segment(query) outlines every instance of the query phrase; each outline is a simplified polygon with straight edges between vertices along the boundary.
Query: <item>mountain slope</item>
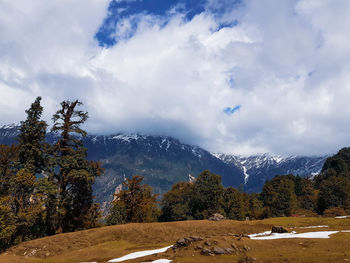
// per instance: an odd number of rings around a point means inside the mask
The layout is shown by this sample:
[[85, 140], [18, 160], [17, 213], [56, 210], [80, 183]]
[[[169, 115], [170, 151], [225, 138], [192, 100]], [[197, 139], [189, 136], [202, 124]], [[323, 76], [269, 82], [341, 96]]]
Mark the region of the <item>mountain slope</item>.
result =
[[221, 154], [217, 154], [216, 156], [226, 163], [239, 167], [244, 174], [245, 178], [245, 192], [260, 192], [265, 181], [270, 179], [277, 175], [289, 174], [298, 175], [302, 177], [312, 177], [320, 172], [325, 161], [330, 156], [292, 156], [286, 157], [270, 155], [270, 154], [255, 155], [246, 157], [240, 156]]
[[[188, 181], [190, 176], [196, 176], [201, 172], [206, 169], [222, 176], [223, 186], [238, 186], [244, 183], [243, 179], [244, 175], [235, 165], [227, 164], [214, 156], [204, 149], [182, 143], [176, 139], [170, 137], [160, 136], [153, 136], [133, 134], [114, 134], [116, 135], [104, 136], [88, 135], [84, 140], [84, 144], [88, 149], [88, 158], [101, 161], [104, 168], [106, 169], [104, 174], [95, 181], [94, 188], [96, 199], [104, 208], [113, 197], [116, 187], [122, 183], [125, 177], [130, 177], [137, 174], [144, 176], [144, 183], [151, 185], [155, 192], [161, 195], [170, 189], [173, 184], [180, 181]], [[19, 127], [18, 125], [7, 125], [0, 128], [0, 143], [7, 144], [15, 143]], [[57, 138], [56, 134], [49, 133], [46, 139], [52, 144]]]

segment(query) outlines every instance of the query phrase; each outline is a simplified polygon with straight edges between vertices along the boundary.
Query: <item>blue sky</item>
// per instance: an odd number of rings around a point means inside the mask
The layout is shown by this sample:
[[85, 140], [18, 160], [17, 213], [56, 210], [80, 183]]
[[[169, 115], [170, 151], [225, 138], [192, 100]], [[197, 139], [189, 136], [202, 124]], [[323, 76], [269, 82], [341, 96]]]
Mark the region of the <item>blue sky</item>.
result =
[[350, 142], [350, 110], [348, 106], [350, 99], [350, 52], [348, 28], [350, 21], [350, 0], [200, 0], [196, 1], [174, 0], [51, 0], [17, 1], [0, 1], [0, 85], [0, 125], [21, 121], [25, 116], [25, 111], [36, 97], [40, 95], [45, 109], [44, 117], [51, 125], [51, 117], [63, 99], [79, 99], [83, 101], [90, 118], [85, 128], [91, 133], [106, 134], [121, 132], [134, 132], [173, 136], [187, 143], [199, 145], [213, 152], [244, 154], [264, 153], [309, 155], [333, 153]]
[[[130, 1], [124, 0], [112, 0], [108, 6], [108, 13], [95, 36], [98, 41], [100, 46], [107, 47], [115, 45], [120, 39], [127, 38], [131, 38], [137, 29], [139, 17], [141, 15], [148, 15], [157, 16], [162, 19], [162, 25], [165, 26], [172, 16], [179, 13], [183, 14], [184, 23], [190, 21], [197, 15], [207, 12], [216, 15], [219, 19], [224, 14], [242, 4], [240, 0], [230, 1], [224, 1], [220, 4], [216, 3], [211, 5], [207, 0], [136, 0]], [[132, 25], [127, 35], [120, 36], [118, 33], [117, 23], [123, 23], [123, 20], [129, 20], [131, 17]], [[224, 27], [231, 27], [237, 24], [237, 20], [234, 19], [230, 21], [223, 21], [218, 24], [218, 30]]]

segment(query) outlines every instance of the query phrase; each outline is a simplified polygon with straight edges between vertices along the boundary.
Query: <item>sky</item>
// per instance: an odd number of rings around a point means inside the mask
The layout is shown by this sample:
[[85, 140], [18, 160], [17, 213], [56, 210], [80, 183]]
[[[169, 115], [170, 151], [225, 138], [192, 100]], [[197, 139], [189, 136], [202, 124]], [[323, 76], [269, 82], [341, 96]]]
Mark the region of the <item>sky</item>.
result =
[[84, 103], [83, 109], [89, 112], [90, 117], [84, 128], [91, 134], [109, 134], [121, 132], [172, 136], [186, 143], [198, 145], [212, 152], [243, 154], [271, 153], [285, 155], [320, 155], [332, 153], [350, 144], [350, 33], [350, 1], [345, 0], [105, 0], [0, 0], [0, 126], [25, 119], [25, 111], [37, 96], [41, 96], [44, 109], [43, 118], [52, 126], [51, 116], [59, 108], [60, 101], [78, 99]]

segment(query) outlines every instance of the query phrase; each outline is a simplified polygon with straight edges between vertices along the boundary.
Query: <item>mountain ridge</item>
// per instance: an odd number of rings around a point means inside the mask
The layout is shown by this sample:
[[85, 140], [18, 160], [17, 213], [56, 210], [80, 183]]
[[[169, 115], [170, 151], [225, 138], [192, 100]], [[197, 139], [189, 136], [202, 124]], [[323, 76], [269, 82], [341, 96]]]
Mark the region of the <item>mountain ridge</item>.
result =
[[[265, 182], [278, 174], [292, 173], [304, 177], [309, 177], [320, 171], [327, 156], [291, 156], [285, 157], [277, 155], [266, 154], [246, 156], [211, 153], [200, 147], [183, 143], [177, 139], [169, 136], [161, 136], [132, 133], [116, 133], [109, 135], [87, 135], [83, 140], [85, 146], [88, 150], [88, 159], [100, 160], [106, 171], [104, 175], [96, 179], [94, 190], [97, 201], [104, 207], [112, 200], [115, 190], [123, 181], [125, 177], [130, 177], [136, 174], [144, 176], [144, 182], [150, 185], [160, 196], [170, 189], [173, 184], [182, 181], [187, 181], [191, 178], [195, 177], [204, 170], [210, 170], [214, 173], [221, 175], [225, 187], [230, 186], [236, 187], [248, 192], [259, 192]], [[16, 139], [19, 133], [20, 124], [11, 124], [0, 127], [0, 144], [7, 144], [16, 143]], [[49, 132], [46, 137], [49, 143], [54, 143], [58, 135]]]

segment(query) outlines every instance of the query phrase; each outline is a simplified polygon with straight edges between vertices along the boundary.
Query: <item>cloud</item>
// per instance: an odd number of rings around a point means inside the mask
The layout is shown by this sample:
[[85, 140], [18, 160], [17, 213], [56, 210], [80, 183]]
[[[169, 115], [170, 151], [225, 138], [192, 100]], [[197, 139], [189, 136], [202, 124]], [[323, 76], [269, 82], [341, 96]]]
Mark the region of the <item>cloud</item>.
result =
[[[190, 18], [186, 17], [187, 12], [175, 9], [167, 12], [133, 12], [109, 27], [108, 36], [117, 39], [116, 44], [103, 48], [95, 37], [110, 15], [108, 0], [58, 0], [29, 2], [23, 1], [0, 1], [0, 96], [0, 111], [3, 125], [25, 118], [24, 111], [38, 95], [42, 96], [45, 109], [45, 119], [49, 120], [62, 100], [78, 98], [82, 100], [91, 117], [86, 127], [90, 132], [107, 134], [121, 131], [171, 135], [191, 144], [197, 144], [211, 151], [245, 154], [268, 152], [283, 154], [321, 154], [334, 152], [348, 143], [350, 139], [349, 109], [350, 93], [350, 51], [348, 30], [350, 7], [349, 1], [266, 0], [226, 1], [211, 0]], [[223, 114], [222, 105], [244, 105], [244, 109], [237, 114]], [[236, 112], [239, 108], [232, 107], [227, 112]]]

